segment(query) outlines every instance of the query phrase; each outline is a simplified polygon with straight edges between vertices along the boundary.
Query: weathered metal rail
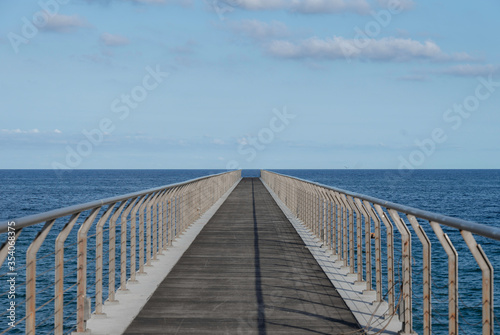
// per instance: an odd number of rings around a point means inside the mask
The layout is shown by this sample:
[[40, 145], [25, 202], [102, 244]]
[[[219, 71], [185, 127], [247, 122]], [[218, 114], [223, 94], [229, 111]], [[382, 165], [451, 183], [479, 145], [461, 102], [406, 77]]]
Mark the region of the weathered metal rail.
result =
[[[494, 276], [493, 268], [482, 248], [477, 244], [473, 234], [480, 235], [493, 240], [500, 240], [500, 229], [426, 211], [386, 201], [372, 197], [268, 171], [261, 171], [261, 178], [278, 196], [294, 215], [299, 218], [336, 258], [344, 263], [351, 273], [356, 274], [359, 282], [366, 281], [366, 291], [373, 290], [373, 275], [375, 279], [375, 302], [380, 302], [384, 299], [383, 292], [383, 283], [384, 279], [387, 287], [388, 316], [398, 315], [403, 325], [402, 334], [414, 334], [412, 303], [412, 231], [416, 234], [421, 244], [423, 269], [422, 274], [423, 296], [423, 335], [432, 334], [432, 301], [431, 242], [426, 232], [432, 230], [445, 251], [448, 259], [448, 332], [455, 335], [459, 333], [458, 314], [459, 310], [458, 295], [458, 254], [448, 235], [443, 232], [442, 226], [454, 228], [458, 230], [482, 272], [482, 334], [489, 335], [494, 334], [493, 288]], [[395, 239], [397, 233], [400, 238], [401, 265], [395, 264]], [[395, 274], [397, 270], [401, 271], [401, 288], [397, 287], [395, 280]], [[386, 242], [385, 260], [382, 257], [382, 241]], [[396, 303], [396, 295], [400, 297]]]
[[[114, 302], [116, 290], [127, 290], [127, 284], [136, 280], [136, 276], [145, 272], [145, 268], [172, 244], [173, 240], [182, 233], [205, 212], [228, 190], [241, 179], [241, 171], [233, 171], [180, 183], [64, 208], [40, 214], [0, 223], [0, 233], [8, 236], [0, 251], [0, 266], [4, 265], [20, 242], [21, 231], [36, 224], [45, 223], [36, 236], [29, 244], [26, 253], [26, 281], [17, 285], [18, 291], [25, 285], [25, 300], [17, 303], [17, 308], [25, 307], [25, 316], [16, 320], [14, 326], [0, 331], [0, 335], [24, 324], [25, 334], [34, 334], [40, 324], [46, 326], [46, 320], [54, 319], [52, 332], [57, 335], [65, 333], [64, 324], [68, 322], [76, 326], [76, 332], [85, 332], [91, 309], [91, 300], [88, 293], [91, 286], [94, 294], [93, 313], [97, 315], [102, 314], [103, 301]], [[54, 225], [58, 229], [50, 247], [45, 249], [43, 244]], [[36, 284], [54, 273], [53, 281], [42, 289]], [[37, 263], [43, 258], [43, 273], [37, 274]], [[69, 246], [64, 244], [71, 235], [75, 242]], [[88, 278], [91, 274], [95, 279], [95, 283], [89, 285]], [[0, 311], [0, 317], [4, 320], [9, 312]], [[8, 279], [9, 272], [0, 275], [0, 280]], [[55, 289], [52, 298], [47, 292], [51, 289]], [[37, 295], [43, 295], [46, 299], [40, 302]], [[95, 246], [88, 245], [90, 240], [95, 241]], [[6, 295], [0, 292], [0, 299], [5, 299]], [[43, 314], [41, 322], [37, 314]], [[79, 224], [79, 228], [75, 232], [74, 227]], [[103, 288], [107, 276], [107, 287]], [[18, 273], [24, 269], [16, 269]]]

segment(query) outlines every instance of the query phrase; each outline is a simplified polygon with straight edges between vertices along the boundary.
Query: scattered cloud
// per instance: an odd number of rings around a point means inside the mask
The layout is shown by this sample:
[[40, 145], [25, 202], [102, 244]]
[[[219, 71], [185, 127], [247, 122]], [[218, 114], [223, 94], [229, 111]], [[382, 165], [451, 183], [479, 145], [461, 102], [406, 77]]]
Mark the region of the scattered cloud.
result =
[[413, 9], [415, 5], [415, 3], [411, 0], [378, 0], [379, 7], [380, 6], [384, 8], [397, 8], [398, 11], [408, 11]]
[[65, 143], [64, 134], [58, 129], [50, 130], [46, 131], [42, 131], [36, 128], [34, 129], [22, 129], [18, 128], [16, 129], [0, 129], [0, 143], [4, 144], [37, 146], [41, 146], [50, 144]]
[[315, 37], [295, 43], [284, 40], [277, 40], [272, 42], [266, 46], [267, 53], [275, 57], [293, 59], [322, 59], [326, 60], [349, 59], [380, 61], [390, 61], [403, 62], [417, 60], [446, 61], [459, 61], [472, 60], [472, 57], [465, 53], [458, 53], [450, 55], [443, 52], [437, 44], [432, 41], [419, 42], [411, 39], [395, 38], [391, 37], [379, 39], [366, 39], [362, 40], [352, 39], [347, 39], [336, 36], [332, 38], [322, 39]]
[[224, 145], [226, 144], [225, 141], [221, 139], [216, 138], [212, 140], [212, 143], [218, 145]]
[[425, 75], [405, 75], [407, 76], [402, 76], [397, 78], [398, 80], [405, 81], [413, 81], [424, 82], [429, 80], [429, 78]]
[[126, 45], [130, 43], [129, 39], [123, 36], [108, 33], [104, 33], [100, 35], [100, 40], [104, 45], [109, 46], [121, 46]]
[[109, 66], [113, 65], [112, 58], [113, 60], [113, 52], [108, 49], [104, 49], [99, 52], [86, 54], [76, 55], [71, 56], [72, 59], [83, 62], [87, 62]]
[[365, 0], [224, 0], [220, 2], [230, 8], [238, 8], [253, 11], [280, 10], [304, 14], [324, 14], [335, 13], [352, 12], [363, 15], [369, 14], [371, 7], [369, 3]]
[[193, 40], [188, 40], [188, 41], [181, 45], [169, 48], [170, 51], [175, 54], [182, 55], [186, 55], [193, 54], [196, 46], [197, 46], [197, 42]]
[[295, 0], [297, 1], [292, 1], [292, 11], [307, 14], [330, 13], [353, 12], [358, 14], [365, 15], [369, 14], [371, 8], [369, 4], [364, 0], [305, 0], [299, 1]]
[[52, 131], [43, 131], [43, 132], [36, 128], [32, 129], [24, 130], [18, 128], [16, 129], [0, 129], [0, 133], [3, 134], [51, 134], [53, 133], [58, 134], [62, 133], [60, 130], [56, 129]]
[[175, 4], [180, 5], [185, 7], [192, 6], [193, 4], [193, 0], [84, 0], [88, 3], [97, 3], [107, 5], [114, 1], [119, 2], [129, 2], [134, 4], [155, 5]]
[[56, 15], [49, 16], [49, 18], [46, 25], [40, 29], [44, 31], [55, 32], [70, 32], [82, 27], [88, 26], [87, 22], [82, 18], [76, 15], [69, 16], [65, 15], [55, 14]]
[[438, 73], [447, 75], [468, 77], [483, 76], [487, 76], [491, 74], [496, 74], [500, 73], [500, 66], [491, 64], [481, 65], [462, 64], [454, 66], [438, 71]]
[[229, 24], [230, 29], [234, 32], [241, 35], [257, 40], [263, 40], [275, 38], [282, 38], [288, 36], [290, 33], [286, 25], [281, 22], [277, 21], [273, 21], [270, 23], [263, 22], [258, 20], [242, 20], [244, 21], [234, 22]]

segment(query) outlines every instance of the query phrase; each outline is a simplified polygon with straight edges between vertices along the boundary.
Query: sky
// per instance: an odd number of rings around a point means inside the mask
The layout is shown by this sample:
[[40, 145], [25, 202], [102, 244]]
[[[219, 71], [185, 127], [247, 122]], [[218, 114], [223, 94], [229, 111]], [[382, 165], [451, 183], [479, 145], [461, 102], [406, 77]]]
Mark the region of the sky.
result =
[[496, 1], [382, 0], [101, 0], [0, 1], [0, 169], [232, 169], [236, 168], [397, 169], [500, 168], [500, 46], [498, 42], [500, 3]]

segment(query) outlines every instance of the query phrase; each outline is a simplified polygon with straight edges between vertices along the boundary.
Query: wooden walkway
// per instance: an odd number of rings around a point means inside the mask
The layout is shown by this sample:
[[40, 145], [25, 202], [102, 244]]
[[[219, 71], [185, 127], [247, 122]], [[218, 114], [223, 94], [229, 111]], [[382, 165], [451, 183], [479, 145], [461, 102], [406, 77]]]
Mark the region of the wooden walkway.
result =
[[244, 178], [208, 223], [125, 332], [127, 334], [309, 334], [354, 334], [362, 332], [355, 318], [304, 244], [299, 236], [258, 178]]

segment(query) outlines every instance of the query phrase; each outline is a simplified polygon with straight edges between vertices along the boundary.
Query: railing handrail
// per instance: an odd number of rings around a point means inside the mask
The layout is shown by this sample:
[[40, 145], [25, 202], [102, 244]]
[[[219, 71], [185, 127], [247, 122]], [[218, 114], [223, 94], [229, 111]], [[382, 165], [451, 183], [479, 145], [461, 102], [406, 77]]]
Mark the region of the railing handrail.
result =
[[92, 209], [98, 207], [138, 197], [155, 192], [184, 185], [187, 184], [227, 173], [230, 171], [226, 171], [217, 174], [213, 174], [181, 182], [130, 193], [126, 194], [102, 199], [80, 204], [65, 207], [23, 217], [6, 221], [0, 222], [0, 234], [4, 233], [8, 231], [8, 222], [14, 221], [18, 230], [30, 226], [43, 222], [65, 216]]
[[304, 182], [343, 193], [347, 195], [351, 196], [377, 204], [383, 207], [389, 208], [428, 220], [437, 222], [446, 226], [461, 230], [465, 230], [475, 234], [500, 241], [500, 228], [488, 226], [484, 224], [436, 213], [400, 204], [370, 196], [334, 187], [304, 179], [267, 170], [264, 171], [286, 177], [292, 178]]

